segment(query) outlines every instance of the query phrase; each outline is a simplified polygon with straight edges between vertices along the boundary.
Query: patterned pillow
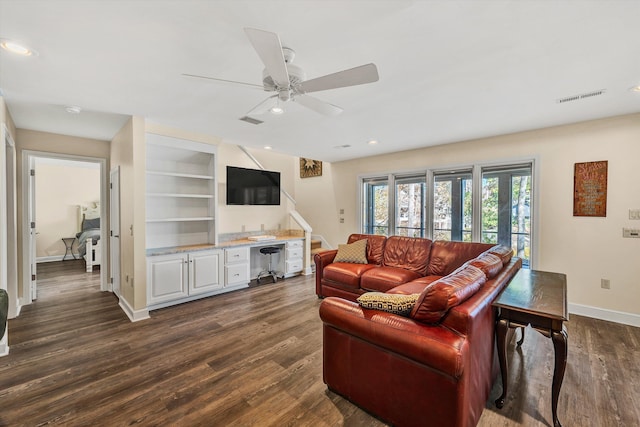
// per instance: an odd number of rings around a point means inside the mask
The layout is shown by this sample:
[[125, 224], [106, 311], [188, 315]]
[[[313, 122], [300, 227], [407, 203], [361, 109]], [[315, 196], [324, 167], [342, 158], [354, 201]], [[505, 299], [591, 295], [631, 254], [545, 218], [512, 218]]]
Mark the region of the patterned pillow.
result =
[[356, 299], [362, 308], [373, 309], [392, 313], [404, 316], [408, 316], [413, 308], [420, 294], [403, 295], [401, 294], [389, 294], [378, 292], [367, 292]]
[[356, 263], [359, 264], [368, 264], [366, 251], [367, 247], [367, 239], [362, 239], [350, 244], [339, 244], [337, 253], [334, 259], [334, 262]]

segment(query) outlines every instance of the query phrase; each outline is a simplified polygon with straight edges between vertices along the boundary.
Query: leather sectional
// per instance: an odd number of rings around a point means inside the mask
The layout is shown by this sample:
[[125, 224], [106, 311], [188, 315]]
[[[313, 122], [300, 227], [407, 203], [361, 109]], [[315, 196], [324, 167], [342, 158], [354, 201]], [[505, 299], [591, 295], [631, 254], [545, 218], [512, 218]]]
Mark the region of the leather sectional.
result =
[[[396, 426], [476, 426], [498, 372], [494, 330], [496, 314], [491, 304], [521, 266], [521, 259], [512, 256], [511, 248], [480, 243], [437, 241], [406, 237], [351, 234], [348, 244], [367, 238], [366, 254], [367, 264], [333, 262], [338, 250], [326, 251], [315, 255], [316, 271], [316, 293], [325, 299], [320, 303], [320, 316], [323, 322], [323, 378], [329, 389], [343, 396], [379, 418]], [[406, 316], [361, 307], [355, 300], [365, 292], [379, 292], [404, 295], [419, 294], [410, 314]]]

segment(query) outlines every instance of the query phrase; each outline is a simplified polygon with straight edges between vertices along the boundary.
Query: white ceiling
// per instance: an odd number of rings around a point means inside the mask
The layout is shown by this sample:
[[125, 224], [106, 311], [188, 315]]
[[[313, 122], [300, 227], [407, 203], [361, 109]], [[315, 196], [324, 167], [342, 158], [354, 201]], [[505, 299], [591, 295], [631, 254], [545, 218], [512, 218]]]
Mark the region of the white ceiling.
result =
[[[640, 94], [628, 90], [640, 81], [640, 1], [247, 1], [147, 1], [0, 0], [0, 37], [20, 41], [39, 52], [39, 56], [23, 57], [0, 51], [0, 85], [14, 122], [20, 128], [110, 140], [130, 115], [144, 116], [150, 121], [223, 138], [225, 142], [259, 148], [269, 144], [275, 151], [329, 162], [630, 113], [640, 112]], [[329, 118], [290, 102], [282, 116], [263, 115], [264, 123], [256, 126], [237, 120], [269, 95], [259, 90], [190, 79], [180, 75], [186, 73], [260, 84], [263, 66], [242, 28], [251, 27], [279, 33], [283, 44], [296, 50], [295, 64], [304, 68], [309, 79], [371, 62], [377, 64], [380, 80], [376, 83], [315, 93], [316, 97], [344, 108], [344, 114]], [[603, 95], [559, 104], [556, 99], [606, 89]], [[82, 114], [66, 114], [66, 105], [82, 106]], [[371, 138], [380, 141], [376, 146], [366, 144]]]

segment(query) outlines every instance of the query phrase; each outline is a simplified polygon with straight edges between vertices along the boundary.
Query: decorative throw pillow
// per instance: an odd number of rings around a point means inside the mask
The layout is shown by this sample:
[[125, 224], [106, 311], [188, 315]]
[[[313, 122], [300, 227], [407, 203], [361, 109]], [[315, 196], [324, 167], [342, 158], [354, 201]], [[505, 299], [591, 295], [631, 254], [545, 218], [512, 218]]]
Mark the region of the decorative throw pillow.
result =
[[334, 262], [356, 263], [359, 264], [368, 264], [366, 251], [367, 247], [367, 239], [362, 239], [350, 244], [339, 244], [337, 253], [334, 259]]
[[389, 294], [378, 292], [368, 292], [357, 298], [358, 303], [364, 308], [378, 310], [392, 313], [404, 316], [408, 316], [413, 308], [420, 294], [403, 295], [401, 294]]

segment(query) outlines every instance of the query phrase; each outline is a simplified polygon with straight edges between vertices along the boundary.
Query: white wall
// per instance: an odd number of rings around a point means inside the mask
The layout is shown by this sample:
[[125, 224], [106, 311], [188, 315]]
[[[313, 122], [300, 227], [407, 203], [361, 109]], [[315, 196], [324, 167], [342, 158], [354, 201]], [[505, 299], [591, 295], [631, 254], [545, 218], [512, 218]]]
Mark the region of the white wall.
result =
[[[291, 209], [295, 209], [295, 205], [283, 194], [281, 194], [281, 204], [277, 206], [235, 206], [226, 204], [226, 165], [232, 166], [257, 169], [258, 167], [238, 146], [229, 144], [220, 144], [218, 148], [218, 170], [217, 174], [218, 190], [218, 233], [239, 233], [243, 231], [260, 231], [264, 225], [264, 230], [273, 230], [290, 228], [288, 213]], [[294, 167], [298, 158], [265, 150], [259, 150], [246, 148], [266, 170], [281, 172], [281, 187], [295, 198]]]
[[[640, 153], [640, 113], [575, 124], [366, 158], [324, 165], [325, 171], [331, 171], [319, 181], [297, 179], [298, 209], [311, 223], [315, 234], [321, 234], [333, 245], [344, 242], [349, 234], [358, 231], [358, 176], [363, 174], [522, 159], [535, 157], [538, 165], [538, 233], [536, 269], [566, 273], [568, 280], [568, 298], [573, 312], [611, 319], [640, 324], [640, 239], [622, 239], [622, 227], [640, 228], [640, 221], [628, 220], [628, 209], [640, 209], [640, 186], [635, 174]], [[573, 169], [576, 162], [609, 160], [607, 218], [573, 217]], [[600, 289], [600, 278], [611, 280], [611, 290]], [[341, 225], [336, 211], [345, 208], [345, 223]]]
[[[75, 162], [44, 159], [39, 159], [36, 163], [36, 221], [38, 233], [37, 237], [36, 258], [51, 257], [59, 257], [65, 255], [65, 246], [62, 241], [61, 237], [74, 237], [79, 230], [78, 225], [78, 205], [100, 200], [100, 171], [98, 163]], [[78, 252], [75, 245], [74, 252]]]

